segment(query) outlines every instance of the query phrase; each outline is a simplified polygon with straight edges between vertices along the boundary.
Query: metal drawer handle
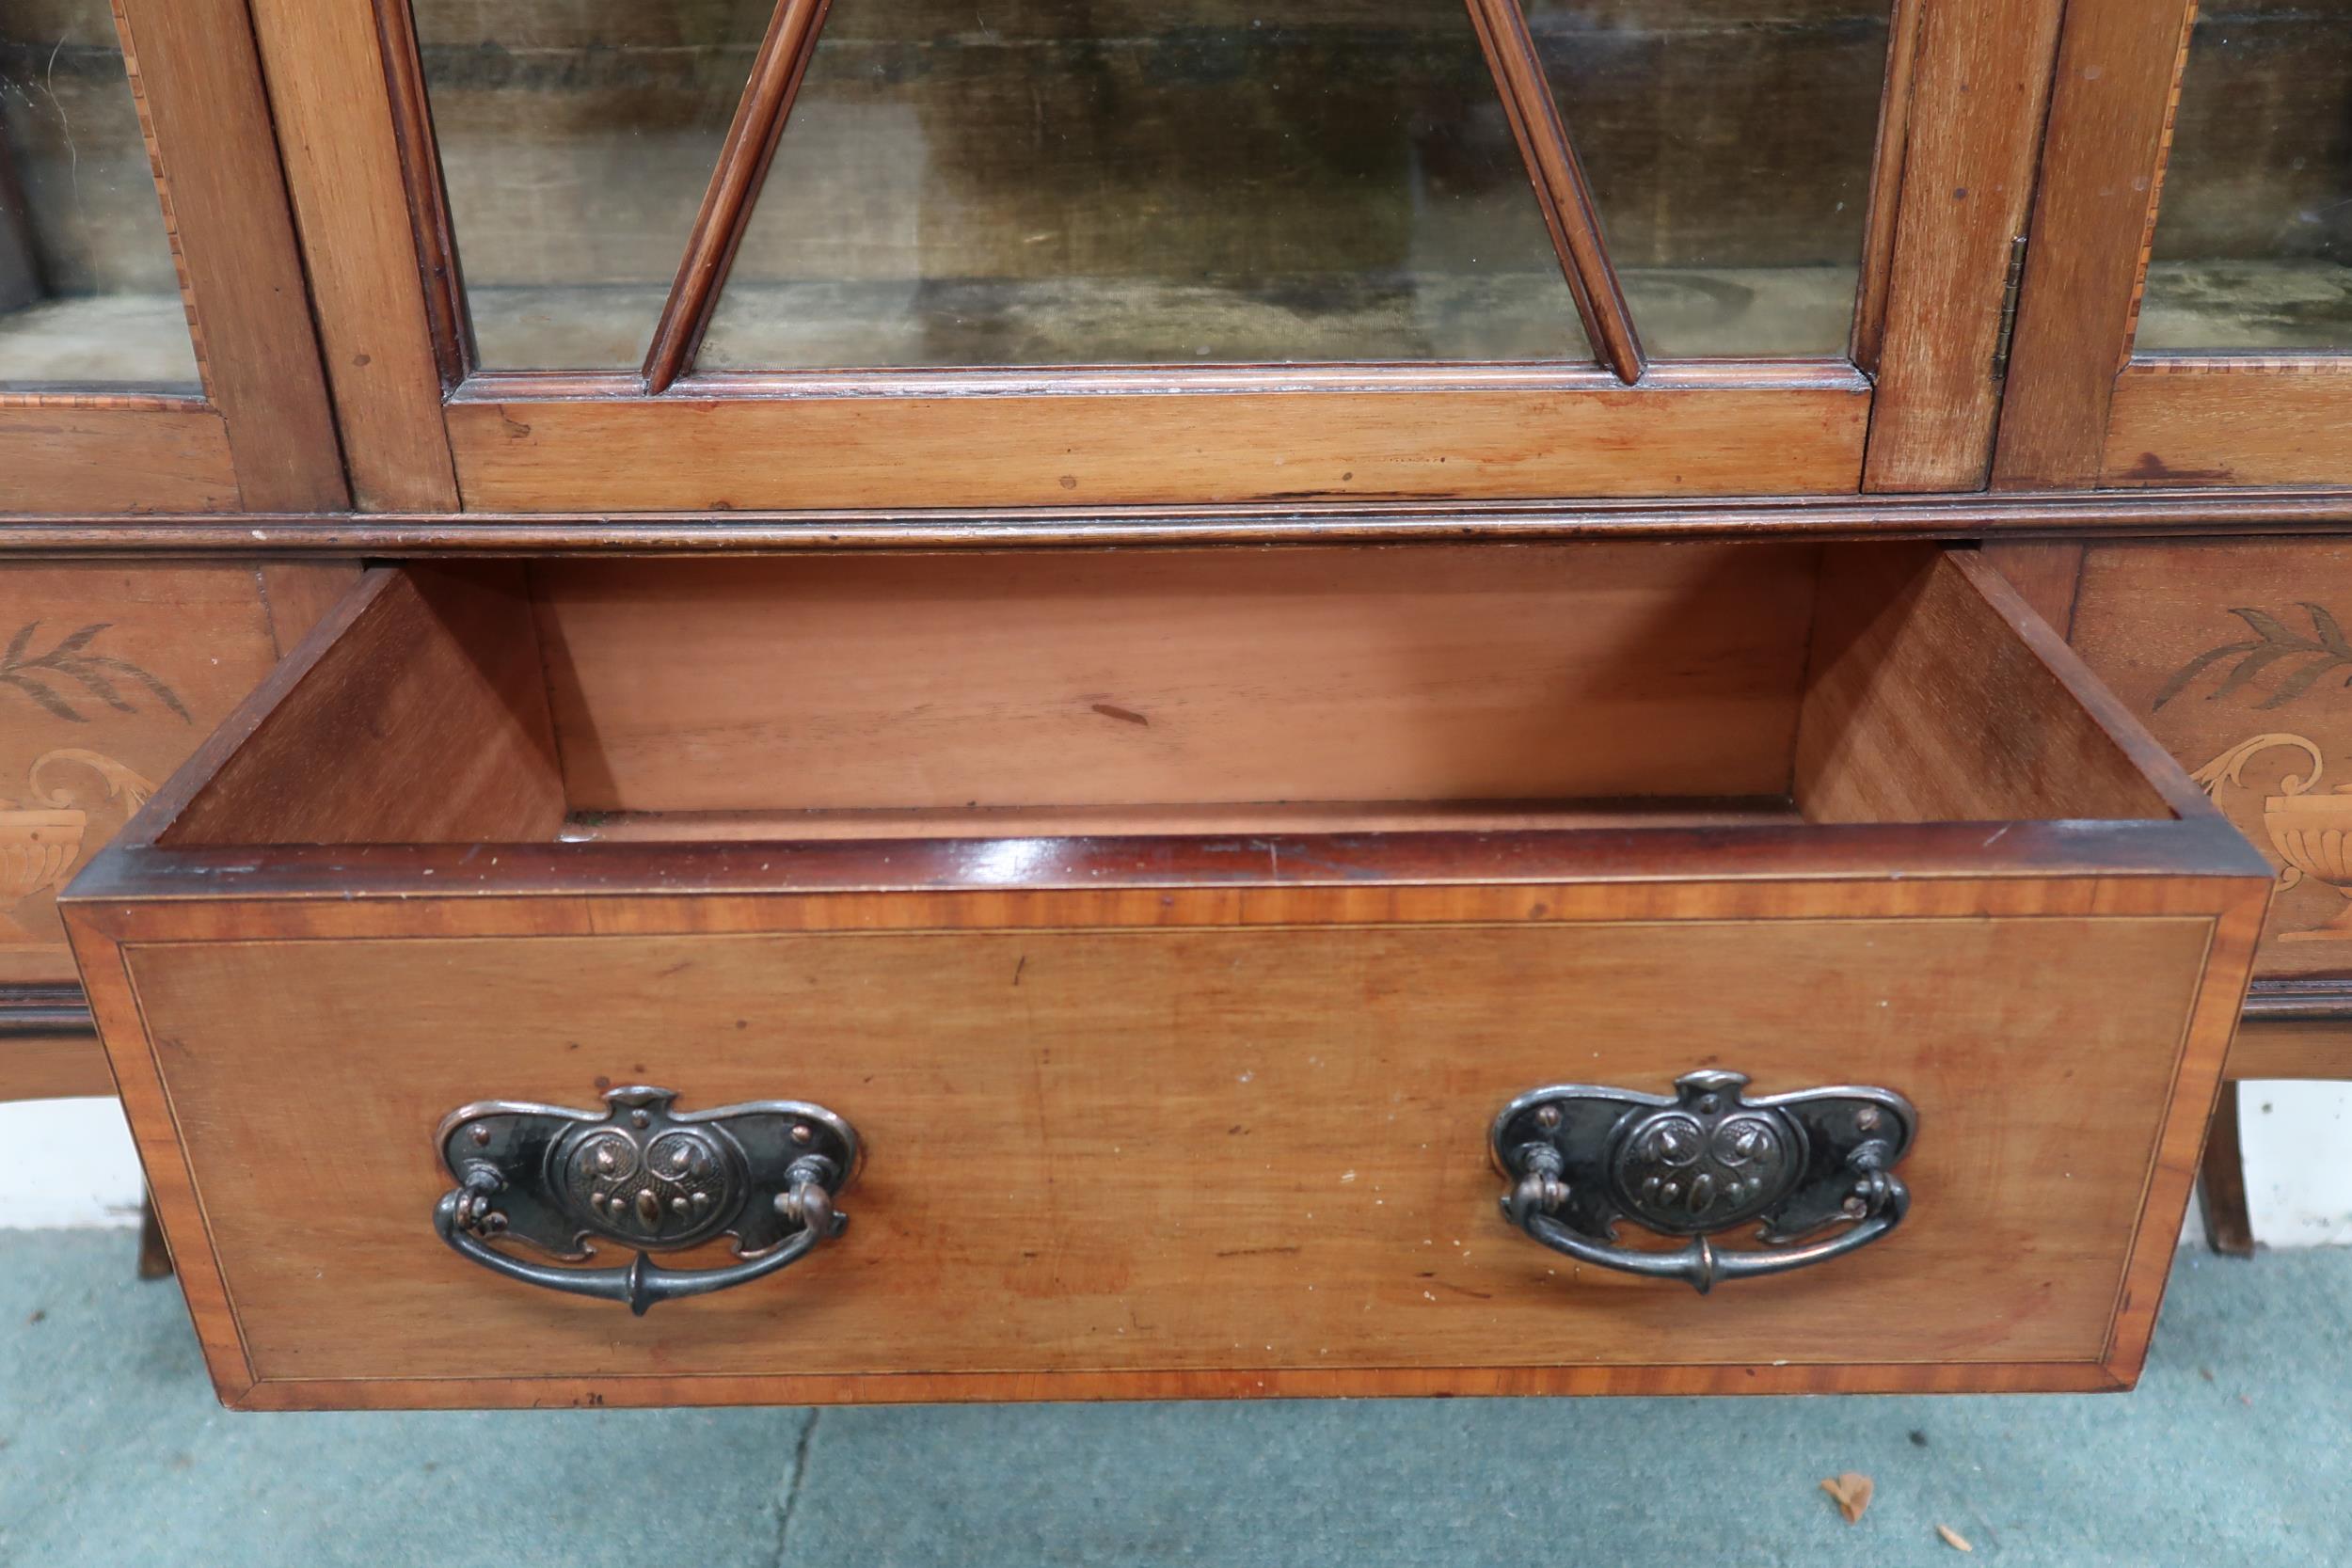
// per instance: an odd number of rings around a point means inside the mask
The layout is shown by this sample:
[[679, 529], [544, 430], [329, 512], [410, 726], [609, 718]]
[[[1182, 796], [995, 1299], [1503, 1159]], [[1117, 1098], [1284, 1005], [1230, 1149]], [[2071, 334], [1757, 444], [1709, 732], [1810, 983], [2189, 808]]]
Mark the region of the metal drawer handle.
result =
[[[861, 1153], [850, 1123], [821, 1107], [795, 1101], [755, 1102], [693, 1113], [674, 1113], [672, 1090], [636, 1086], [609, 1090], [602, 1113], [517, 1102], [484, 1102], [462, 1107], [442, 1119], [435, 1145], [457, 1184], [437, 1201], [436, 1231], [457, 1253], [500, 1275], [547, 1289], [627, 1303], [638, 1316], [657, 1303], [743, 1285], [788, 1266], [847, 1226], [834, 1200], [854, 1180]], [[521, 1242], [565, 1262], [589, 1259], [593, 1237], [637, 1249], [627, 1266], [582, 1270], [527, 1261], [489, 1245], [490, 1241]], [[723, 1235], [733, 1236], [740, 1262], [703, 1271], [660, 1267], [649, 1254], [693, 1246]]]
[[[1850, 1253], [1893, 1231], [1909, 1212], [1910, 1193], [1892, 1172], [1916, 1136], [1917, 1114], [1903, 1097], [1880, 1087], [1836, 1086], [1756, 1099], [1744, 1096], [1744, 1074], [1704, 1069], [1680, 1076], [1674, 1098], [1581, 1085], [1541, 1088], [1512, 1101], [1494, 1121], [1489, 1146], [1498, 1167], [1513, 1183], [1502, 1205], [1510, 1222], [1548, 1247], [1584, 1262], [1636, 1275], [1687, 1280], [1704, 1295], [1719, 1280], [1781, 1274]], [[1621, 1219], [1692, 1242], [1677, 1251], [1645, 1251], [1613, 1245]], [[1719, 1251], [1709, 1234], [1754, 1222], [1761, 1250]]]

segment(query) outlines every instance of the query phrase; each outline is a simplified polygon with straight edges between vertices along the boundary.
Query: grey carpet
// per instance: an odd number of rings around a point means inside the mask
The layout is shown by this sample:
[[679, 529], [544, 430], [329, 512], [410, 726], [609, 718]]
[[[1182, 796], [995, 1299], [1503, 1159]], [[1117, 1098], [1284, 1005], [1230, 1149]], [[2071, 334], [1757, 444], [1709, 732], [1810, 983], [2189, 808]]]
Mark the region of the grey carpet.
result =
[[[2142, 1388], [2132, 1396], [1569, 1401], [1431, 1401], [642, 1412], [230, 1415], [215, 1407], [174, 1288], [134, 1281], [128, 1232], [0, 1233], [0, 1564], [295, 1565], [428, 1563], [938, 1565], [1127, 1564], [1692, 1564], [1693, 1568], [1982, 1563], [2286, 1568], [2352, 1563], [2352, 1249], [2269, 1255], [2246, 1264], [2184, 1253]], [[1818, 1480], [1850, 1468], [1876, 1478], [1877, 1498], [1861, 1525], [1844, 1525]], [[1942, 1522], [1975, 1546], [1964, 1559], [1934, 1534]]]

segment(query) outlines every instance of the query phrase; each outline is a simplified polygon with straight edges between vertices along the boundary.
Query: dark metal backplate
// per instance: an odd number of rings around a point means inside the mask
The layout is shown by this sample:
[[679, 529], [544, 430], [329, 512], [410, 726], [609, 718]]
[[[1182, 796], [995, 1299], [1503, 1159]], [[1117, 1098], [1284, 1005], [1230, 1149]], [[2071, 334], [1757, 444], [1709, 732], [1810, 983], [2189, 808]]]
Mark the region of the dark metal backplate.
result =
[[498, 1238], [517, 1240], [563, 1260], [579, 1261], [593, 1256], [590, 1241], [601, 1239], [647, 1252], [674, 1251], [730, 1234], [739, 1254], [753, 1258], [783, 1243], [800, 1225], [778, 1201], [791, 1189], [795, 1164], [816, 1155], [833, 1163], [834, 1191], [853, 1179], [860, 1152], [854, 1132], [831, 1111], [796, 1101], [753, 1102], [686, 1114], [674, 1111], [675, 1093], [644, 1085], [611, 1089], [601, 1113], [508, 1101], [469, 1104], [445, 1117], [435, 1137], [438, 1155], [459, 1185], [497, 1191]]
[[1552, 1216], [1578, 1233], [1613, 1242], [1624, 1218], [1673, 1237], [1702, 1235], [1754, 1222], [1767, 1244], [1788, 1243], [1837, 1221], [1856, 1218], [1854, 1154], [1873, 1143], [1882, 1167], [1899, 1162], [1916, 1134], [1917, 1114], [1901, 1095], [1876, 1087], [1844, 1085], [1749, 1099], [1744, 1074], [1710, 1069], [1684, 1074], [1671, 1097], [1594, 1085], [1557, 1085], [1524, 1094], [1505, 1107], [1491, 1129], [1490, 1148], [1498, 1169], [1515, 1180], [1525, 1173], [1528, 1147], [1544, 1144], [1557, 1152], [1564, 1195]]

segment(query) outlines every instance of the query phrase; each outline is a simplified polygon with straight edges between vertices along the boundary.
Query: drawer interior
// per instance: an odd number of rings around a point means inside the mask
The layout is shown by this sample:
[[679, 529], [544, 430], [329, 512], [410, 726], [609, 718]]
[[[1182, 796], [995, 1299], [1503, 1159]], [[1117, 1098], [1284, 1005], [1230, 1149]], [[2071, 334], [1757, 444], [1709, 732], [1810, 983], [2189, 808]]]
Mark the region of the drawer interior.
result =
[[157, 834], [160, 847], [392, 843], [974, 838], [2171, 818], [2186, 789], [2074, 666], [2063, 647], [1974, 556], [1924, 545], [1768, 543], [807, 556], [718, 561], [588, 560], [377, 568], [327, 622]]

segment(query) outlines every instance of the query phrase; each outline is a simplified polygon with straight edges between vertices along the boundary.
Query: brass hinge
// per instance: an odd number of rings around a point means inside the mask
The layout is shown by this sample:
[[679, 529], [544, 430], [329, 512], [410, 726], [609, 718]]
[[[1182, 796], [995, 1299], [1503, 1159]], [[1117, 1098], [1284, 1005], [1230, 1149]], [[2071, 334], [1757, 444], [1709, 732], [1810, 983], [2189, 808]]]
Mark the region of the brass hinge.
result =
[[2027, 245], [2027, 236], [2023, 233], [2013, 236], [2010, 246], [1992, 366], [1992, 377], [1997, 381], [2004, 379], [2008, 371], [2013, 341]]

